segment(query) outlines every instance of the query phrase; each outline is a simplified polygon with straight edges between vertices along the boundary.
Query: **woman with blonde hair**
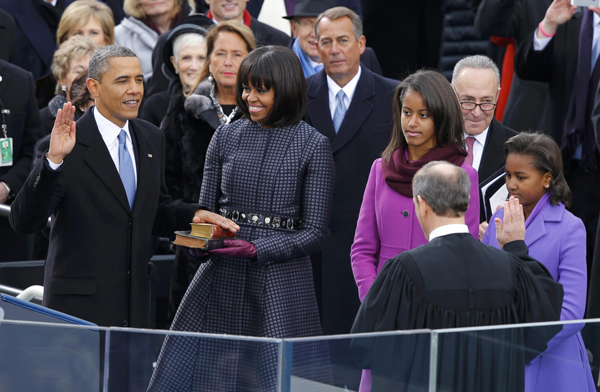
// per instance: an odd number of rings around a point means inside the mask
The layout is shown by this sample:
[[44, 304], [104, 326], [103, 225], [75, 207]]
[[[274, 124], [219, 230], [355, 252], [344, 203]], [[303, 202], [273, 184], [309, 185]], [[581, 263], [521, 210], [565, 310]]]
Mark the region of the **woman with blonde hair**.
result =
[[194, 0], [183, 1], [179, 0], [125, 0], [123, 8], [128, 17], [122, 20], [120, 24], [115, 28], [115, 43], [126, 47], [134, 51], [140, 61], [145, 82], [151, 77], [153, 72], [152, 63], [152, 52], [160, 35], [173, 28], [183, 16], [194, 12], [195, 4]]
[[101, 46], [111, 45], [115, 42], [114, 29], [114, 19], [112, 10], [107, 5], [96, 0], [79, 0], [72, 3], [66, 8], [61, 17], [57, 32], [57, 42], [59, 46], [71, 37], [80, 35], [85, 36], [91, 39]]
[[44, 131], [49, 134], [52, 129], [58, 110], [63, 107], [64, 103], [71, 102], [71, 88], [73, 81], [88, 70], [90, 60], [92, 56], [101, 46], [91, 39], [83, 36], [76, 36], [67, 40], [60, 45], [59, 49], [55, 52], [51, 68], [53, 76], [57, 82], [55, 95], [50, 101], [47, 107], [40, 110], [40, 114]]

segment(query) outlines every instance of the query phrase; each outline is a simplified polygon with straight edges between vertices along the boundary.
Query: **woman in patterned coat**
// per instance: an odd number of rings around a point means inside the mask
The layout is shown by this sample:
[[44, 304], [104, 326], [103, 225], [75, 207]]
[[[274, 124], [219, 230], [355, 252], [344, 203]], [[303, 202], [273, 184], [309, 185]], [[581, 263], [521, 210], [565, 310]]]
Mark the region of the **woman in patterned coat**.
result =
[[[211, 252], [199, 269], [183, 299], [172, 326], [172, 330], [280, 338], [315, 336], [322, 334], [315, 295], [309, 255], [320, 250], [327, 234], [334, 183], [334, 163], [328, 139], [305, 123], [306, 85], [299, 60], [289, 48], [269, 46], [252, 51], [240, 65], [237, 82], [237, 102], [245, 118], [217, 128], [206, 155], [204, 177], [199, 202], [206, 210], [217, 212], [238, 224], [237, 239], [225, 240], [225, 247]], [[170, 336], [165, 342], [149, 387], [149, 391], [271, 391], [277, 388], [278, 349], [274, 344]], [[292, 375], [320, 382], [329, 382], [331, 377], [326, 344], [308, 343], [294, 347], [292, 354]]]

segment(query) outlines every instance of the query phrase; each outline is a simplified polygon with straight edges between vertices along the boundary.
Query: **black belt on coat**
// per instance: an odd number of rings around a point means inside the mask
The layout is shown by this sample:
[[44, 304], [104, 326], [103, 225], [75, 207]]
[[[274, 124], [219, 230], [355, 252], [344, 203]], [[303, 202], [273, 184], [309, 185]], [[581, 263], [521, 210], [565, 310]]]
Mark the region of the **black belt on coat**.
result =
[[261, 212], [254, 212], [223, 207], [222, 206], [219, 210], [220, 215], [229, 219], [237, 223], [245, 223], [259, 227], [263, 227], [288, 231], [294, 231], [299, 230], [301, 222], [300, 218], [272, 214]]

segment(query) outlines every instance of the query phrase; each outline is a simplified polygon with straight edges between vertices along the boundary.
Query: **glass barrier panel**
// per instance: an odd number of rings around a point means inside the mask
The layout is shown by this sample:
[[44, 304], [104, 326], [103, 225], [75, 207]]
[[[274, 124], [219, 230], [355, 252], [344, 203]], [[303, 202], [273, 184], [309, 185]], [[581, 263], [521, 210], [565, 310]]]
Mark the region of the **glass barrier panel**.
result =
[[414, 390], [427, 390], [429, 385], [430, 369], [431, 332], [427, 330], [416, 330], [414, 331], [397, 331], [368, 334], [343, 335], [309, 338], [287, 339], [284, 342], [282, 371], [284, 383], [283, 391], [317, 391], [321, 392], [348, 391], [368, 391], [403, 390], [397, 388], [406, 388]]
[[440, 330], [433, 331], [433, 340], [437, 346], [436, 368], [433, 377], [432, 383], [436, 387], [431, 391], [462, 391], [466, 390], [499, 391], [596, 391], [590, 365], [594, 350], [587, 349], [581, 334], [594, 338], [598, 336], [600, 326], [598, 321], [587, 320], [550, 323], [528, 324]]
[[79, 391], [100, 391], [102, 387], [103, 344], [106, 331], [88, 326], [4, 320], [0, 322], [0, 391], [23, 392], [41, 391], [50, 392]]
[[249, 337], [149, 330], [142, 330], [111, 328], [108, 344], [107, 366], [108, 372], [107, 392], [136, 391], [258, 391], [275, 391], [279, 389], [280, 380], [279, 373], [282, 341], [277, 339], [253, 338]]

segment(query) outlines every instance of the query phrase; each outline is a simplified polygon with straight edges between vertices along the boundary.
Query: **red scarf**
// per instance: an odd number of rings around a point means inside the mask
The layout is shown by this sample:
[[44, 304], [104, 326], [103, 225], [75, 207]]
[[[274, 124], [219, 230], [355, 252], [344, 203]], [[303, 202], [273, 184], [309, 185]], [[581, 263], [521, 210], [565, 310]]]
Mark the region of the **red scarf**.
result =
[[[247, 10], [244, 10], [243, 17], [243, 24], [250, 28], [251, 22], [251, 16]], [[213, 17], [211, 11], [209, 11], [206, 15], [209, 19], [213, 19]]]
[[430, 150], [420, 160], [409, 161], [406, 152], [406, 145], [402, 145], [393, 152], [392, 156], [388, 163], [384, 158], [382, 161], [382, 172], [386, 183], [397, 192], [404, 196], [413, 198], [412, 184], [412, 180], [417, 171], [430, 162], [443, 160], [458, 166], [462, 165], [467, 155], [466, 150], [457, 148], [452, 146], [437, 147]]

